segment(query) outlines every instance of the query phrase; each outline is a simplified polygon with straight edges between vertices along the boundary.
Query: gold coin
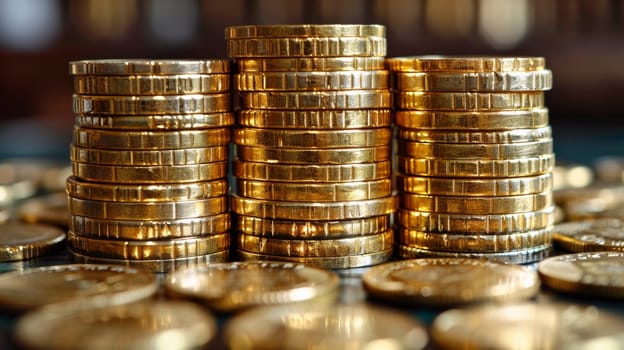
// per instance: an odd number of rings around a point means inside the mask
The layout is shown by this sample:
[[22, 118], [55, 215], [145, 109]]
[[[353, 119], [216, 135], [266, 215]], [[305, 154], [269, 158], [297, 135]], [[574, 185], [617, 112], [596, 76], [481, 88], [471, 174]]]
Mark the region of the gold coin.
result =
[[454, 196], [464, 196], [468, 197], [479, 196], [510, 196], [540, 193], [552, 190], [552, 174], [548, 173], [531, 177], [524, 177], [493, 179], [465, 178], [443, 178], [412, 176], [402, 175], [397, 176], [397, 188], [402, 191], [409, 193], [431, 195]]
[[230, 349], [268, 349], [272, 348], [295, 349], [373, 349], [379, 346], [386, 349], [423, 349], [427, 343], [428, 337], [424, 326], [413, 316], [396, 310], [378, 307], [363, 303], [352, 305], [339, 304], [321, 308], [312, 306], [304, 307], [256, 308], [235, 316], [226, 324], [224, 332], [224, 341]]
[[211, 181], [177, 184], [154, 184], [146, 186], [142, 185], [109, 184], [101, 183], [97, 183], [84, 181], [72, 176], [67, 179], [67, 194], [72, 197], [83, 199], [107, 201], [120, 202], [164, 202], [203, 199], [222, 196], [226, 195], [228, 191], [228, 183], [226, 179], [220, 179]]
[[244, 161], [248, 161], [268, 163], [278, 163], [310, 165], [312, 164], [321, 165], [338, 165], [364, 163], [372, 163], [390, 160], [391, 155], [389, 146], [354, 148], [324, 149], [288, 148], [274, 147], [259, 147], [235, 145], [234, 149], [237, 158]]
[[379, 264], [387, 261], [392, 258], [393, 253], [392, 249], [373, 253], [330, 257], [308, 257], [288, 256], [261, 254], [239, 250], [236, 251], [239, 258], [245, 261], [265, 260], [274, 261], [283, 261], [296, 263], [300, 263], [325, 269], [350, 269]]
[[230, 26], [225, 28], [225, 39], [251, 38], [264, 37], [362, 37], [368, 37], [372, 36], [385, 37], [386, 33], [385, 26], [381, 25], [373, 24], [362, 25], [358, 24], [297, 24], [295, 25], [258, 25]]
[[67, 194], [63, 191], [36, 197], [26, 200], [17, 207], [17, 215], [20, 220], [29, 223], [54, 225], [62, 227], [67, 227], [68, 224], [69, 212], [67, 200]]
[[536, 211], [548, 208], [553, 205], [551, 192], [547, 191], [537, 194], [493, 197], [439, 196], [401, 193], [399, 197], [401, 208], [420, 211], [439, 213], [488, 215], [489, 214], [505, 214]]
[[236, 237], [237, 244], [237, 248], [244, 251], [260, 254], [301, 257], [329, 257], [344, 256], [366, 254], [392, 249], [393, 241], [393, 230], [388, 230], [384, 232], [370, 235], [344, 238], [334, 239], [280, 239], [263, 237], [238, 233]]
[[538, 263], [537, 269], [542, 282], [548, 287], [556, 291], [571, 294], [599, 298], [624, 299], [624, 252], [582, 252], [580, 253], [563, 255], [548, 258]]
[[566, 251], [579, 252], [606, 251], [624, 251], [624, 223], [621, 219], [611, 218], [604, 218], [602, 219], [564, 222], [555, 226], [553, 231], [555, 244]]
[[507, 302], [530, 298], [536, 295], [539, 290], [539, 279], [535, 271], [523, 266], [491, 262], [483, 260], [455, 258], [431, 258], [429, 259], [415, 259], [391, 262], [372, 267], [362, 275], [363, 286], [369, 295], [387, 302], [411, 305], [444, 306], [458, 305], [488, 301], [503, 301]]
[[309, 220], [313, 221], [320, 220], [348, 220], [391, 214], [397, 209], [397, 201], [395, 196], [390, 196], [382, 198], [365, 200], [340, 202], [316, 203], [308, 203], [277, 201], [260, 200], [240, 197], [233, 194], [231, 204], [231, 211], [237, 214], [272, 219], [278, 219], [299, 220], [304, 221]]
[[355, 129], [370, 128], [389, 127], [392, 122], [392, 114], [390, 109], [346, 110], [260, 110], [246, 109], [238, 112], [238, 123], [243, 126], [262, 128], [305, 129]]
[[516, 110], [489, 112], [483, 111], [474, 112], [474, 111], [459, 112], [453, 111], [448, 112], [440, 111], [413, 111], [409, 110], [397, 111], [395, 114], [395, 122], [398, 126], [411, 129], [433, 129], [456, 130], [472, 130], [476, 131], [493, 130], [507, 130], [541, 128], [549, 125], [548, 108], [535, 108], [527, 110]]
[[391, 165], [389, 160], [369, 163], [333, 165], [306, 165], [278, 164], [244, 161], [236, 159], [233, 162], [233, 175], [238, 178], [265, 181], [275, 181], [294, 182], [298, 183], [305, 182], [343, 182], [375, 180], [389, 178], [391, 174]]
[[83, 95], [73, 94], [73, 112], [79, 114], [112, 115], [158, 115], [181, 114], [204, 114], [222, 112], [227, 112], [231, 110], [231, 98], [230, 93], [220, 93], [216, 94], [198, 94], [143, 96], [111, 96]]
[[541, 246], [511, 251], [493, 253], [459, 252], [450, 252], [434, 250], [424, 249], [416, 247], [403, 245], [398, 245], [398, 255], [404, 259], [431, 258], [455, 258], [478, 259], [486, 259], [490, 261], [512, 264], [527, 264], [540, 261], [549, 256], [551, 249], [551, 244]]
[[403, 129], [399, 130], [398, 140], [422, 142], [441, 143], [454, 143], [487, 144], [497, 143], [498, 144], [536, 142], [538, 141], [551, 140], [552, 135], [552, 131], [550, 127], [542, 127], [544, 128], [526, 129], [517, 129], [506, 131], [490, 131], [486, 132], [482, 131], [477, 132], [471, 131], [450, 131], [446, 130], [442, 131], [435, 130]]
[[522, 158], [532, 158], [552, 154], [553, 150], [553, 140], [551, 138], [540, 141], [505, 144], [464, 144], [442, 143], [415, 142], [400, 140], [398, 152], [403, 156], [410, 156], [414, 158], [441, 158], [482, 160], [506, 160]]
[[74, 83], [74, 92], [79, 94], [94, 95], [169, 95], [207, 93], [229, 92], [230, 88], [230, 74], [194, 74], [192, 75], [140, 75], [118, 76], [76, 75], [73, 77]]
[[205, 346], [216, 334], [217, 326], [214, 317], [193, 304], [179, 301], [151, 301], [127, 305], [93, 308], [69, 308], [58, 305], [30, 313], [18, 321], [15, 332], [17, 342], [30, 349], [59, 349], [63, 348], [80, 349], [148, 349], [163, 343], [165, 339], [175, 338], [175, 345], [180, 348], [197, 348]]
[[299, 264], [280, 262], [250, 261], [246, 262], [234, 262], [191, 267], [177, 271], [167, 276], [164, 282], [164, 287], [168, 294], [175, 296], [181, 296], [199, 300], [213, 309], [223, 312], [230, 312], [263, 305], [277, 305], [309, 301], [331, 293], [335, 293], [339, 288], [340, 278], [333, 272]]
[[434, 319], [431, 329], [431, 335], [437, 348], [446, 349], [519, 349], [584, 349], [601, 348], [601, 344], [612, 344], [617, 348], [622, 346], [621, 333], [624, 323], [619, 315], [610, 314], [602, 308], [568, 303], [526, 302], [527, 303], [486, 304], [470, 308], [456, 309], [443, 312]]
[[240, 215], [236, 215], [233, 222], [234, 230], [241, 233], [262, 237], [275, 238], [318, 239], [333, 239], [368, 235], [380, 233], [391, 229], [391, 223], [390, 215], [386, 215], [347, 220], [315, 221], [306, 221], [276, 220]]
[[494, 253], [525, 249], [550, 244], [552, 240], [552, 227], [533, 231], [518, 232], [503, 234], [505, 233], [489, 234], [459, 234], [416, 231], [405, 229], [399, 230], [399, 242], [404, 245], [423, 249], [438, 250], [449, 252], [459, 252]]
[[201, 148], [185, 148], [166, 150], [134, 150], [112, 149], [88, 148], [70, 145], [70, 160], [74, 162], [107, 165], [126, 165], [139, 166], [162, 165], [187, 165], [227, 161], [228, 159], [228, 146], [217, 146]]
[[554, 166], [554, 154], [543, 154], [535, 157], [511, 159], [502, 159], [496, 160], [451, 158], [443, 159], [419, 159], [408, 157], [398, 157], [398, 170], [406, 175], [445, 177], [513, 177], [534, 176], [551, 172]]
[[84, 237], [106, 240], [158, 240], [200, 236], [226, 232], [230, 230], [230, 213], [224, 213], [207, 216], [197, 217], [187, 219], [165, 220], [115, 220], [94, 218], [76, 215], [72, 215], [69, 222], [69, 229], [74, 232]]
[[386, 37], [341, 37], [337, 36], [335, 37], [274, 37], [230, 39], [226, 41], [228, 57], [237, 58], [258, 58], [281, 57], [325, 57], [348, 56], [368, 57], [375, 56], [386, 56], [387, 48]]
[[392, 130], [388, 128], [354, 129], [346, 130], [310, 130], [278, 129], [242, 128], [235, 128], [233, 134], [233, 142], [239, 145], [250, 146], [278, 147], [291, 148], [325, 148], [373, 147], [390, 145], [392, 137]]
[[224, 196], [205, 199], [173, 202], [145, 202], [147, 203], [134, 202], [98, 201], [69, 197], [69, 208], [71, 215], [85, 216], [94, 218], [118, 220], [174, 220], [192, 218], [214, 215], [226, 212], [228, 208], [227, 197]]
[[342, 109], [382, 109], [392, 107], [390, 90], [338, 90], [336, 91], [324, 91], [284, 92], [280, 91], [274, 92], [245, 92], [239, 94], [240, 100], [240, 105], [244, 108], [267, 109], [321, 109], [325, 110]]
[[65, 239], [65, 232], [53, 226], [34, 224], [12, 223], [4, 223], [0, 225], [0, 262], [24, 260], [48, 254], [58, 248]]
[[410, 230], [421, 231], [433, 233], [459, 233], [482, 234], [509, 234], [517, 232], [538, 230], [546, 228], [553, 224], [554, 207], [549, 207], [542, 210], [522, 213], [502, 214], [493, 215], [493, 214], [480, 215], [470, 214], [458, 214], [432, 213], [402, 209], [398, 211], [398, 222], [401, 226]]
[[498, 72], [493, 71], [487, 72], [399, 72], [394, 75], [395, 80], [394, 88], [403, 91], [437, 91], [441, 92], [456, 91], [535, 91], [550, 90], [552, 87], [552, 71], [545, 69], [541, 70]]
[[399, 72], [419, 72], [423, 71], [430, 72], [504, 72], [529, 71], [545, 70], [545, 59], [542, 57], [463, 57], [441, 56], [413, 56], [411, 57], [396, 57], [387, 60], [387, 64], [391, 70]]
[[85, 237], [79, 235], [69, 230], [67, 239], [69, 247], [78, 253], [92, 256], [112, 259], [135, 260], [148, 259], [146, 260], [183, 258], [208, 254], [219, 252], [228, 249], [230, 244], [230, 238], [229, 233], [220, 233], [207, 235], [199, 237], [188, 237], [164, 240], [138, 241], [104, 240]]
[[156, 60], [134, 59], [103, 59], [101, 60], [91, 60], [73, 61], [69, 63], [70, 74], [75, 75], [154, 75], [199, 74], [219, 74], [230, 72], [231, 61], [227, 59], [199, 60]]
[[125, 166], [101, 165], [86, 163], [77, 163], [73, 162], [72, 167], [74, 176], [87, 181], [111, 183], [139, 184], [140, 183], [146, 184], [161, 183], [184, 183], [206, 181], [222, 178], [227, 175], [227, 162], [219, 162], [188, 165], [158, 166]]
[[148, 298], [155, 294], [158, 289], [158, 283], [154, 275], [137, 269], [106, 265], [76, 265], [70, 264], [32, 268], [20, 271], [7, 272], [0, 275], [0, 304], [11, 310], [18, 311], [30, 310], [55, 303], [74, 303], [79, 305], [102, 306], [114, 305], [131, 303]]
[[489, 111], [518, 110], [538, 108], [544, 107], [544, 96], [543, 92], [495, 92], [491, 93], [459, 92], [431, 92], [399, 91], [394, 95], [395, 107], [402, 109], [419, 110], [465, 111]]
[[239, 72], [249, 73], [250, 72], [299, 72], [304, 71], [308, 72], [313, 71], [350, 71], [385, 70], [385, 57], [346, 57], [303, 57], [281, 58], [245, 58], [237, 59], [236, 63]]
[[192, 129], [198, 129], [224, 127], [230, 126], [234, 124], [234, 115], [230, 112], [222, 112], [224, 113], [204, 114], [159, 115], [144, 116], [98, 115], [80, 114], [75, 116], [75, 126], [84, 128], [99, 129], [141, 130], [169, 130]]
[[314, 91], [349, 90], [389, 89], [389, 72], [386, 70], [378, 70], [376, 71], [338, 71], [328, 72], [318, 71], [308, 72], [304, 71], [288, 72], [261, 72], [255, 73], [247, 72], [234, 75], [234, 88], [239, 91]]
[[209, 129], [165, 131], [135, 131], [113, 130], [100, 130], [75, 127], [73, 142], [75, 146], [89, 148], [113, 150], [156, 150], [171, 149], [194, 148], [203, 148], [227, 145], [230, 140], [230, 132], [229, 128], [215, 128]]

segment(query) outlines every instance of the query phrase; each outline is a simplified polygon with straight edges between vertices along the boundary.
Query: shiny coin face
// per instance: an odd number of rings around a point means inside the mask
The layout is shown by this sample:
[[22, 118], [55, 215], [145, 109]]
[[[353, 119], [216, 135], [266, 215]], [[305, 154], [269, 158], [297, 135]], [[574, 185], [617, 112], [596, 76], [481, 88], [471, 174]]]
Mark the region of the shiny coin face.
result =
[[64, 241], [66, 236], [64, 231], [52, 226], [32, 224], [14, 223], [8, 223], [4, 224], [0, 224], [0, 262], [20, 260], [28, 259], [43, 255], [59, 247], [60, 243]]
[[600, 251], [620, 251], [624, 250], [624, 222], [620, 219], [612, 219], [607, 218], [594, 220], [566, 222], [556, 225], [553, 231], [555, 242], [562, 248], [568, 251], [577, 252]]
[[282, 304], [312, 300], [337, 290], [340, 282], [338, 276], [332, 272], [295, 263], [266, 261], [248, 261], [206, 265], [201, 265], [178, 271], [168, 276], [165, 282], [165, 287], [170, 294], [198, 298], [213, 308], [220, 311], [234, 311], [258, 305]]

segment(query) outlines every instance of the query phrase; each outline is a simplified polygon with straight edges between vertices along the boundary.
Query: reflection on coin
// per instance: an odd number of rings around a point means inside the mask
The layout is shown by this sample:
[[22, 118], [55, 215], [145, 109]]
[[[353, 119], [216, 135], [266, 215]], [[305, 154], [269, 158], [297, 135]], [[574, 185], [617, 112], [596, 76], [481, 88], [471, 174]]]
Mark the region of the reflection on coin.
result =
[[236, 252], [241, 259], [246, 261], [257, 260], [286, 261], [296, 263], [300, 263], [326, 269], [347, 269], [375, 265], [388, 261], [393, 255], [393, 248], [372, 253], [329, 257], [301, 257], [293, 256], [273, 255], [250, 252], [239, 249]]
[[20, 319], [16, 327], [16, 337], [18, 342], [25, 347], [40, 349], [123, 349], [143, 350], [152, 349], [192, 349], [205, 346], [216, 334], [216, 321], [212, 315], [190, 303], [166, 301], [147, 302], [96, 308], [68, 308], [64, 305], [55, 305], [32, 312]]
[[311, 300], [338, 290], [340, 281], [337, 275], [332, 272], [295, 263], [264, 261], [248, 261], [196, 266], [181, 270], [167, 276], [165, 283], [165, 287], [170, 294], [195, 298], [199, 299], [212, 308], [221, 311], [234, 311], [252, 306], [291, 303]]
[[231, 319], [226, 326], [224, 336], [226, 344], [232, 349], [267, 349], [272, 348], [297, 349], [421, 349], [427, 344], [427, 334], [424, 328], [415, 318], [397, 311], [361, 304], [357, 305], [338, 305], [330, 308], [276, 307], [257, 308], [243, 313]]
[[562, 223], [555, 226], [553, 231], [554, 235], [554, 239], [558, 246], [565, 250], [575, 252], [602, 251], [624, 251], [624, 223], [621, 219], [611, 218], [582, 221], [575, 221]]
[[68, 226], [69, 215], [68, 202], [68, 198], [66, 192], [58, 192], [30, 199], [21, 204], [16, 212], [20, 220], [30, 223], [39, 223], [50, 224], [64, 227]]
[[0, 304], [9, 309], [19, 311], [23, 311], [58, 302], [67, 302], [95, 306], [125, 304], [148, 298], [157, 291], [158, 285], [155, 276], [133, 268], [105, 265], [91, 265], [73, 264], [42, 267], [12, 272], [0, 275]]
[[66, 237], [65, 232], [57, 228], [52, 226], [32, 224], [9, 223], [5, 224], [0, 224], [0, 262], [30, 259], [36, 257], [46, 254], [59, 247]]

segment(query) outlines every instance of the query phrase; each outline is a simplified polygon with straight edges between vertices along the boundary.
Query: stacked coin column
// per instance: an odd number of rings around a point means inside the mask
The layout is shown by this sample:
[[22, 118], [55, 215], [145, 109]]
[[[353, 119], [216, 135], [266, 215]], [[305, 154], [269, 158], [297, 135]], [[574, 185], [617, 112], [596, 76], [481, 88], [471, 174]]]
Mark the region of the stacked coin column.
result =
[[232, 198], [232, 211], [236, 215], [233, 228], [236, 232], [237, 251], [243, 259], [262, 259], [295, 261], [332, 269], [357, 267], [381, 263], [391, 257], [393, 242], [390, 215], [395, 211], [396, 197], [392, 196], [390, 155], [391, 135], [391, 107], [388, 72], [384, 67], [386, 48], [385, 27], [377, 25], [294, 25], [290, 26], [244, 26], [226, 28], [226, 36], [229, 56], [237, 59], [238, 72], [235, 76], [235, 89], [239, 94], [241, 108], [233, 135], [236, 153], [233, 168], [235, 179], [235, 194]]
[[230, 62], [226, 60], [192, 61], [96, 60], [70, 62], [70, 68], [74, 81], [73, 108], [76, 120], [71, 155], [73, 174], [66, 182], [71, 216], [68, 237], [71, 254], [76, 261], [136, 265], [157, 272], [167, 272], [177, 267], [196, 263], [224, 261], [228, 257], [230, 220], [228, 208], [227, 160], [231, 126], [235, 120], [231, 111], [230, 76]]
[[516, 263], [527, 263], [539, 260], [548, 254], [551, 244], [551, 227], [553, 218], [552, 189], [552, 173], [554, 159], [551, 134], [543, 91], [552, 87], [552, 73], [544, 67], [544, 58], [474, 58], [410, 57], [389, 60], [395, 84], [396, 123], [399, 127], [398, 187], [400, 194], [399, 226], [399, 253], [402, 258], [423, 257], [474, 257]]

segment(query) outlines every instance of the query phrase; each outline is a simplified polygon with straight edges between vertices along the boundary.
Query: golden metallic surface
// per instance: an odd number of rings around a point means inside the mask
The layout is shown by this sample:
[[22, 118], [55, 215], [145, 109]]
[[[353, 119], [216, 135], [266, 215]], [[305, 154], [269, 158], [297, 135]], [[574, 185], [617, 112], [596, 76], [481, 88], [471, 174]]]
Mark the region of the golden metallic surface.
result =
[[392, 249], [393, 243], [393, 230], [388, 230], [384, 232], [370, 235], [345, 238], [333, 239], [286, 239], [270, 238], [240, 233], [236, 235], [236, 245], [238, 249], [259, 254], [301, 257], [333, 257], [368, 254]]
[[510, 234], [518, 232], [530, 231], [543, 229], [553, 224], [554, 214], [554, 207], [550, 207], [542, 210], [522, 213], [502, 214], [487, 214], [483, 215], [469, 214], [454, 214], [421, 212], [402, 209], [398, 211], [397, 220], [400, 226], [410, 230], [434, 233], [469, 234]]
[[78, 163], [74, 162], [72, 165], [73, 175], [83, 180], [96, 182], [132, 184], [147, 183], [151, 184], [156, 183], [187, 183], [214, 180], [227, 176], [227, 162], [219, 162], [189, 165], [157, 166], [125, 166], [101, 165], [86, 163]]
[[453, 111], [446, 112], [442, 111], [412, 111], [404, 110], [395, 112], [395, 122], [398, 126], [411, 129], [436, 129], [468, 131], [503, 130], [527, 129], [547, 127], [549, 122], [548, 108], [535, 108], [527, 110], [516, 110], [489, 112], [483, 111], [467, 111], [463, 112]]
[[444, 178], [413, 176], [398, 174], [397, 179], [397, 189], [409, 193], [431, 195], [456, 196], [464, 196], [468, 197], [479, 196], [510, 196], [540, 193], [552, 190], [552, 174], [549, 173], [530, 177], [505, 178], [491, 179], [467, 178]]
[[280, 147], [289, 148], [326, 149], [333, 148], [368, 147], [387, 146], [391, 144], [392, 140], [392, 128], [386, 128], [354, 129], [344, 130], [302, 130], [286, 129], [236, 128], [233, 131], [233, 142], [238, 145], [249, 146]]
[[379, 264], [389, 260], [393, 255], [393, 249], [373, 253], [331, 257], [303, 257], [261, 254], [249, 252], [238, 249], [236, 253], [241, 260], [246, 261], [263, 260], [278, 261], [284, 261], [296, 263], [300, 263], [325, 269], [345, 269], [361, 267]]
[[326, 57], [349, 56], [365, 57], [378, 56], [385, 56], [387, 51], [386, 37], [337, 37], [274, 37], [230, 39], [226, 41], [228, 57], [235, 58], [258, 58], [281, 57]]
[[449, 252], [464, 252], [487, 253], [493, 253], [527, 249], [550, 244], [552, 240], [552, 227], [531, 231], [509, 233], [485, 234], [445, 233], [414, 231], [406, 229], [401, 229], [398, 234], [399, 238], [399, 243], [408, 246], [432, 250], [439, 250]]
[[150, 220], [116, 220], [86, 217], [87, 216], [72, 215], [69, 221], [69, 229], [79, 235], [85, 237], [106, 240], [159, 240], [203, 236], [226, 232], [230, 230], [230, 213], [224, 213], [185, 219], [165, 220], [158, 219]]
[[527, 264], [540, 261], [549, 256], [551, 252], [551, 244], [525, 249], [511, 251], [491, 253], [476, 252], [449, 252], [437, 250], [424, 249], [416, 247], [404, 245], [398, 245], [398, 255], [404, 259], [429, 258], [455, 258], [478, 259], [485, 259], [493, 262], [497, 262], [513, 264]]
[[226, 195], [228, 191], [228, 183], [226, 179], [221, 179], [209, 181], [177, 184], [128, 185], [122, 184], [113, 184], [99, 183], [83, 181], [71, 175], [67, 180], [66, 191], [69, 196], [82, 199], [121, 202], [163, 202], [205, 199]]
[[19, 220], [29, 223], [44, 224], [58, 226], [64, 228], [68, 226], [69, 212], [67, 200], [67, 193], [63, 191], [35, 197], [21, 202], [17, 207], [16, 213]]
[[249, 261], [245, 262], [233, 262], [190, 267], [175, 272], [167, 276], [164, 282], [166, 293], [175, 297], [182, 297], [191, 298], [215, 310], [222, 312], [231, 312], [264, 305], [282, 305], [310, 301], [337, 291], [340, 285], [340, 278], [334, 272], [294, 263], [269, 261]]
[[73, 61], [69, 63], [70, 74], [75, 75], [160, 75], [193, 74], [221, 74], [230, 72], [231, 61], [227, 59], [199, 60], [157, 60], [135, 59], [103, 59], [101, 60], [91, 60]]
[[324, 110], [345, 109], [384, 109], [392, 107], [392, 97], [389, 90], [351, 90], [323, 91], [285, 92], [279, 91], [273, 92], [245, 92], [239, 94], [241, 107], [245, 108], [262, 109], [320, 109]]
[[478, 215], [499, 214], [506, 214], [537, 211], [551, 207], [553, 204], [551, 190], [537, 194], [493, 197], [439, 196], [401, 193], [399, 197], [400, 207], [404, 209], [436, 213], [463, 214], [474, 214]]
[[197, 237], [178, 238], [165, 240], [139, 241], [106, 240], [90, 238], [81, 236], [69, 230], [67, 239], [69, 247], [75, 252], [86, 255], [111, 259], [134, 260], [173, 259], [204, 255], [219, 252], [228, 249], [230, 245], [230, 238], [229, 233], [220, 233]]
[[242, 179], [265, 181], [278, 181], [299, 183], [318, 182], [336, 182], [369, 181], [389, 178], [391, 174], [391, 164], [389, 160], [369, 163], [331, 165], [308, 165], [276, 164], [244, 161], [236, 159], [233, 163], [233, 167], [232, 174], [236, 177]]
[[118, 95], [114, 96], [85, 95], [73, 94], [73, 112], [77, 114], [114, 115], [159, 115], [182, 114], [206, 114], [222, 112], [229, 112], [231, 109], [231, 97], [230, 93], [219, 93], [215, 94], [186, 94], [180, 95], [132, 96], [122, 96]]
[[6, 308], [17, 311], [25, 311], [56, 303], [62, 303], [67, 306], [74, 304], [86, 306], [106, 306], [131, 303], [146, 299], [155, 294], [158, 289], [158, 283], [155, 276], [138, 269], [107, 265], [93, 265], [71, 264], [31, 268], [24, 270], [4, 273], [0, 275], [0, 303]]
[[75, 126], [84, 128], [99, 129], [140, 130], [146, 131], [153, 130], [166, 130], [199, 129], [226, 127], [234, 124], [234, 114], [230, 112], [221, 112], [223, 113], [205, 114], [158, 115], [145, 116], [109, 115], [101, 115], [79, 114], [75, 116]]
[[88, 75], [76, 75], [73, 77], [74, 83], [74, 92], [79, 94], [94, 95], [172, 95], [229, 92], [230, 88], [230, 74], [188, 74], [186, 75], [140, 75], [118, 76]]
[[624, 223], [622, 219], [614, 218], [603, 218], [594, 220], [572, 221], [566, 222], [556, 225], [553, 230], [554, 236], [554, 243], [560, 248], [566, 251], [577, 252], [609, 251], [624, 251]]
[[308, 203], [260, 200], [242, 197], [233, 195], [231, 199], [231, 211], [236, 214], [259, 217], [269, 219], [282, 219], [308, 221], [325, 220], [346, 220], [363, 218], [391, 214], [396, 210], [398, 202], [396, 196], [390, 196], [382, 198], [366, 200], [339, 202], [317, 203]]
[[398, 170], [402, 173], [409, 175], [422, 176], [451, 177], [493, 177], [497, 178], [506, 177], [515, 177], [534, 176], [551, 172], [554, 167], [555, 159], [553, 154], [547, 154], [529, 158], [505, 159], [496, 160], [494, 159], [464, 159], [460, 158], [436, 159], [419, 159], [408, 157], [398, 157]]
[[95, 149], [118, 150], [128, 151], [131, 150], [163, 150], [172, 149], [177, 150], [185, 148], [203, 148], [227, 145], [230, 140], [230, 131], [227, 127], [191, 130], [143, 131], [109, 130], [93, 129], [74, 127], [73, 142], [75, 146]]
[[491, 111], [514, 110], [525, 110], [544, 107], [544, 92], [494, 92], [490, 93], [478, 92], [428, 92], [406, 91], [400, 91], [395, 93], [394, 98], [394, 103], [395, 107], [400, 109], [419, 110], [464, 111]]
[[279, 163], [309, 165], [313, 164], [320, 165], [337, 165], [367, 163], [372, 163], [390, 160], [391, 155], [389, 146], [354, 148], [324, 149], [286, 148], [275, 147], [271, 148], [267, 147], [256, 147], [235, 145], [234, 149], [237, 158], [244, 161], [248, 161], [268, 163]]
[[242, 58], [236, 60], [239, 72], [249, 73], [266, 72], [300, 72], [304, 71], [308, 72], [313, 71], [364, 71], [385, 70], [385, 57], [303, 57], [281, 58], [274, 58]]
[[107, 165], [138, 166], [177, 165], [187, 165], [226, 161], [228, 160], [228, 146], [217, 146], [201, 148], [187, 148], [155, 150], [136, 150], [114, 149], [88, 148], [70, 145], [70, 160], [74, 162]]
[[467, 131], [463, 130], [459, 131], [437, 130], [415, 129], [400, 129], [398, 135], [399, 140], [420, 142], [433, 143], [458, 143], [481, 144], [503, 144], [532, 142], [552, 140], [552, 129], [549, 127], [541, 127], [543, 128], [525, 129], [517, 128], [513, 130], [499, 131]]
[[53, 226], [34, 224], [16, 223], [11, 222], [0, 224], [0, 262], [24, 260], [33, 258], [47, 254], [59, 248], [65, 240], [66, 236], [64, 231]]
[[347, 220], [315, 221], [305, 221], [277, 220], [261, 218], [252, 216], [236, 215], [233, 221], [233, 230], [244, 234], [270, 238], [293, 239], [334, 239], [368, 235], [380, 233], [391, 228], [391, 222], [390, 215], [386, 215]]
[[253, 73], [247, 72], [234, 75], [234, 88], [239, 91], [315, 91], [348, 90], [389, 89], [389, 72], [386, 70], [378, 70], [376, 71], [338, 71], [328, 72], [318, 71], [308, 72], [304, 71], [286, 72], [263, 72]]
[[224, 196], [205, 199], [173, 202], [129, 202], [101, 201], [82, 199], [69, 197], [69, 208], [71, 215], [84, 216], [94, 218], [117, 220], [153, 220], [157, 221], [168, 220], [188, 219], [225, 213], [228, 209], [228, 198]]
[[368, 24], [364, 25], [358, 24], [297, 24], [293, 25], [256, 25], [230, 26], [225, 28], [225, 39], [268, 37], [363, 37], [385, 37], [386, 33], [385, 26], [376, 24]]
[[531, 298], [538, 293], [540, 284], [539, 279], [535, 271], [523, 266], [491, 262], [483, 260], [458, 258], [431, 258], [427, 259], [414, 259], [390, 262], [372, 267], [363, 274], [362, 278], [363, 286], [370, 296], [390, 303], [406, 305], [449, 306], [483, 302], [508, 302]]
[[441, 92], [456, 91], [537, 91], [550, 90], [552, 87], [552, 71], [545, 69], [541, 70], [500, 72], [497, 71], [481, 72], [399, 72], [394, 75], [394, 88], [403, 91], [437, 91]]
[[529, 71], [545, 70], [545, 59], [542, 57], [471, 57], [435, 56], [430, 56], [397, 57], [388, 59], [387, 64], [392, 71], [403, 72], [419, 72], [423, 71], [430, 72], [504, 72]]
[[553, 141], [551, 137], [540, 141], [518, 143], [502, 144], [475, 144], [441, 143], [416, 142], [400, 140], [398, 147], [398, 153], [402, 156], [409, 156], [415, 158], [427, 158], [436, 160], [443, 159], [461, 159], [472, 160], [477, 163], [480, 160], [504, 160], [532, 158], [553, 154]]
[[303, 129], [359, 129], [368, 128], [389, 127], [392, 122], [392, 114], [390, 109], [345, 110], [264, 110], [246, 109], [238, 112], [237, 117], [238, 123], [243, 126], [262, 128]]

